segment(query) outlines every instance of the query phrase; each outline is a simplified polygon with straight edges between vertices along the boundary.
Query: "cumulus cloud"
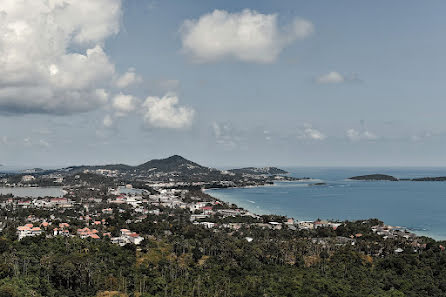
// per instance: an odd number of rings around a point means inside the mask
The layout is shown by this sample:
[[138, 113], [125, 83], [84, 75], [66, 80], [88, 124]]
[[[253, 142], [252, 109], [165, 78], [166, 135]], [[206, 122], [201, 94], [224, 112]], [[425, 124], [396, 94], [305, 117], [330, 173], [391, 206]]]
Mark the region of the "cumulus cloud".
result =
[[138, 99], [131, 95], [126, 95], [121, 93], [117, 95], [112, 99], [112, 108], [117, 112], [115, 113], [119, 116], [123, 116], [131, 112], [135, 111], [139, 103]]
[[327, 136], [320, 131], [314, 128], [313, 128], [311, 124], [305, 124], [303, 129], [298, 129], [298, 133], [297, 137], [298, 139], [315, 140], [324, 140], [326, 137]]
[[375, 140], [378, 138], [375, 134], [371, 132], [366, 130], [362, 131], [358, 131], [354, 129], [349, 129], [346, 131], [346, 135], [348, 139], [352, 141], [367, 140]]
[[54, 113], [61, 114], [87, 111], [105, 104], [108, 98], [107, 88], [115, 72], [115, 68], [102, 48], [105, 39], [118, 32], [121, 15], [121, 0], [63, 0], [46, 1], [24, 0], [3, 0], [0, 9], [0, 110], [4, 112], [31, 113]]
[[342, 83], [346, 80], [344, 76], [337, 72], [333, 71], [326, 74], [321, 75], [316, 78], [316, 82], [320, 84], [335, 84]]
[[136, 74], [134, 69], [132, 68], [125, 73], [117, 78], [115, 84], [117, 87], [122, 89], [127, 87], [133, 84], [136, 84], [142, 82], [142, 77], [137, 74]]
[[195, 62], [211, 62], [226, 58], [232, 58], [238, 60], [247, 62], [270, 63], [276, 60], [281, 51], [288, 45], [298, 39], [302, 39], [312, 34], [314, 30], [313, 24], [306, 20], [296, 18], [292, 23], [285, 27], [279, 27], [277, 19], [277, 14], [262, 14], [252, 10], [247, 9], [237, 13], [232, 13], [222, 10], [215, 10], [211, 13], [206, 14], [197, 19], [187, 20], [182, 25], [180, 30], [182, 42], [183, 51], [192, 58]]
[[170, 93], [160, 98], [152, 96], [147, 97], [142, 106], [142, 110], [145, 124], [150, 127], [161, 128], [180, 129], [189, 127], [192, 124], [195, 113], [193, 109], [183, 106], [178, 106], [179, 100], [175, 94]]

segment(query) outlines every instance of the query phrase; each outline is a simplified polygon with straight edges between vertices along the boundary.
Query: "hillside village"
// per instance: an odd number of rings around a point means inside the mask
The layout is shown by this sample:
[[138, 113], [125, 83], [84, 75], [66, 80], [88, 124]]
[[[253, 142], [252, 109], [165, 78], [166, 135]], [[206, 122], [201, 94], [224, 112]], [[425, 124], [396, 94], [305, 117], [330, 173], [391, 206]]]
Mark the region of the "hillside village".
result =
[[[321, 220], [311, 221], [300, 221], [280, 216], [260, 216], [234, 205], [230, 205], [206, 194], [203, 189], [211, 186], [222, 187], [233, 187], [240, 184], [244, 186], [253, 184], [260, 185], [276, 180], [292, 178], [285, 175], [275, 175], [287, 173], [277, 168], [245, 168], [238, 170], [221, 171], [204, 167], [178, 156], [174, 156], [163, 160], [151, 161], [134, 169], [121, 165], [108, 165], [103, 168], [95, 167], [74, 167], [53, 172], [42, 172], [38, 175], [27, 174], [15, 176], [3, 177], [1, 181], [6, 187], [31, 187], [39, 185], [38, 181], [51, 179], [53, 183], [63, 187], [63, 197], [23, 197], [1, 196], [0, 206], [4, 213], [31, 213], [25, 218], [18, 218], [5, 215], [5, 219], [1, 222], [6, 226], [15, 226], [18, 240], [43, 234], [47, 237], [62, 236], [75, 236], [85, 239], [107, 239], [119, 245], [132, 244], [139, 245], [148, 234], [139, 234], [126, 228], [132, 224], [137, 224], [149, 219], [157, 221], [166, 215], [171, 216], [176, 212], [186, 217], [191, 224], [205, 228], [230, 232], [254, 228], [273, 230], [285, 229], [295, 231], [323, 229], [327, 228], [334, 230], [345, 223]], [[417, 248], [421, 247], [415, 235], [403, 229], [380, 224], [371, 227], [369, 231], [386, 239], [403, 239]], [[211, 180], [207, 177], [202, 181], [187, 179], [179, 179], [185, 172], [192, 171], [199, 176], [206, 172], [215, 177], [216, 171], [223, 180]], [[348, 240], [339, 239], [345, 243], [353, 244], [362, 237], [362, 233], [348, 234]], [[118, 216], [126, 216], [125, 220], [119, 229], [111, 223]], [[50, 215], [46, 217], [36, 217], [33, 210], [41, 210]], [[123, 179], [129, 176], [129, 172], [137, 172], [137, 178]], [[142, 172], [151, 172], [146, 178], [141, 177]], [[146, 164], [154, 164], [159, 167], [151, 168]], [[142, 187], [136, 189], [131, 182]]]
[[[156, 160], [157, 168], [131, 169], [122, 166], [86, 167], [3, 175], [0, 179], [2, 186], [11, 189], [36, 189], [40, 186], [55, 187], [61, 191], [53, 197], [16, 197], [10, 194], [0, 195], [0, 249], [3, 243], [11, 254], [19, 248], [53, 245], [73, 249], [71, 253], [83, 257], [84, 253], [97, 253], [101, 250], [115, 250], [100, 257], [108, 260], [108, 267], [115, 267], [112, 255], [124, 253], [133, 260], [132, 269], [138, 270], [139, 265], [146, 267], [142, 274], [119, 276], [119, 283], [109, 284], [106, 275], [98, 268], [94, 273], [99, 280], [91, 292], [107, 289], [122, 292], [129, 290], [162, 294], [167, 285], [178, 289], [173, 276], [167, 276], [166, 272], [173, 275], [185, 267], [191, 272], [229, 263], [238, 267], [251, 257], [255, 264], [294, 269], [313, 269], [322, 273], [332, 264], [326, 264], [326, 259], [333, 259], [335, 264], [337, 255], [345, 253], [357, 255], [361, 265], [395, 257], [405, 257], [409, 255], [430, 255], [434, 249], [438, 253], [443, 253], [446, 244], [424, 237], [420, 237], [400, 227], [388, 226], [376, 219], [348, 222], [320, 220], [302, 221], [278, 215], [260, 215], [208, 195], [205, 189], [214, 187], [259, 186], [279, 180], [301, 180], [281, 174], [277, 175], [279, 169], [244, 169], [237, 172], [213, 170], [175, 156], [164, 160]], [[58, 285], [58, 279], [66, 278], [57, 271], [43, 267], [44, 273], [53, 275], [52, 282], [67, 292], [74, 290], [74, 272], [65, 285]], [[78, 263], [77, 258], [68, 258], [69, 270], [83, 270], [83, 286], [89, 282], [91, 271], [85, 269], [92, 261]], [[15, 273], [24, 274], [31, 255], [18, 261], [4, 260], [12, 267], [18, 267]], [[165, 287], [141, 283], [141, 278], [151, 280], [150, 273], [167, 282]], [[185, 282], [195, 284], [188, 288], [189, 292], [196, 292], [198, 283], [191, 275], [181, 275]], [[107, 272], [115, 277], [123, 271], [119, 266]], [[184, 178], [191, 169], [196, 176]], [[207, 175], [202, 181], [197, 177]], [[53, 264], [57, 267], [63, 264]]]

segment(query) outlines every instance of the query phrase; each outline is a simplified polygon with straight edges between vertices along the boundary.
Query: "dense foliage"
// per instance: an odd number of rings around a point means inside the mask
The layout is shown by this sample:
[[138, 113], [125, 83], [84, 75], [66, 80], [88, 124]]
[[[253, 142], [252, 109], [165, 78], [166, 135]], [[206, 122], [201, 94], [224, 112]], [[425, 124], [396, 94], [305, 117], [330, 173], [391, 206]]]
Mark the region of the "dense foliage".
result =
[[[141, 247], [130, 245], [121, 247], [104, 240], [84, 240], [77, 238], [47, 238], [43, 236], [17, 241], [10, 237], [0, 239], [0, 296], [238, 296], [446, 296], [446, 253], [441, 250], [436, 242], [426, 239], [427, 244], [425, 250], [415, 252], [407, 247], [402, 254], [394, 254], [393, 249], [404, 242], [385, 241], [369, 232], [369, 225], [349, 223], [335, 231], [323, 228], [311, 231], [269, 230], [253, 228], [231, 232], [215, 231], [188, 223], [180, 214], [156, 221], [152, 216], [144, 221], [130, 226], [133, 230], [150, 235]], [[337, 237], [362, 231], [365, 237], [354, 244], [334, 244]], [[376, 251], [374, 247], [386, 250], [379, 257], [373, 256]], [[251, 236], [255, 240], [248, 242], [245, 236]], [[118, 220], [113, 223], [118, 226], [123, 223]], [[321, 246], [320, 239], [327, 243]]]

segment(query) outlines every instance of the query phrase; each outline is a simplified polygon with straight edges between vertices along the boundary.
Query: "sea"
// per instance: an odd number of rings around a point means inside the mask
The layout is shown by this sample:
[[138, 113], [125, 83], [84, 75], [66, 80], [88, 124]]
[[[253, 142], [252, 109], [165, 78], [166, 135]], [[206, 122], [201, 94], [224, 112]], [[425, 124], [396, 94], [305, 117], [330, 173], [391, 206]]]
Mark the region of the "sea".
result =
[[[314, 220], [318, 219], [341, 220], [358, 220], [372, 218], [377, 218], [389, 225], [403, 227], [419, 235], [428, 236], [437, 240], [446, 240], [446, 182], [380, 181], [354, 181], [348, 179], [354, 176], [379, 173], [391, 175], [400, 178], [432, 177], [446, 176], [446, 168], [360, 168], [356, 167], [346, 168], [298, 167], [300, 168], [285, 168], [293, 177], [308, 177], [312, 179], [300, 182], [277, 182], [273, 185], [247, 188], [212, 189], [207, 191], [208, 194], [227, 202], [232, 203], [258, 214], [275, 214], [288, 216], [300, 220]], [[326, 183], [323, 185], [311, 185], [316, 183]]]
[[0, 188], [0, 194], [3, 195], [11, 194], [17, 197], [37, 198], [40, 197], [61, 197], [65, 194], [64, 190], [60, 187], [18, 187], [10, 188], [12, 187]]

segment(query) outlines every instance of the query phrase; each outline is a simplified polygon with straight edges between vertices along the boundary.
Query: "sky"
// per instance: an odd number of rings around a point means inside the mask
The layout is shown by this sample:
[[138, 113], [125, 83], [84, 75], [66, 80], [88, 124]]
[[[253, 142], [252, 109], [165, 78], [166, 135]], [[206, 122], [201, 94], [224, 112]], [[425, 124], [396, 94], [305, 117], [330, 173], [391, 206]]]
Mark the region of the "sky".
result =
[[445, 110], [446, 22], [444, 15], [446, 2], [433, 0], [425, 2], [407, 0], [345, 1], [248, 0], [242, 1], [193, 0], [0, 0], [0, 165], [58, 167], [72, 165], [122, 163], [136, 165], [151, 159], [178, 154], [202, 164], [215, 167], [254, 166], [445, 166], [446, 128]]

